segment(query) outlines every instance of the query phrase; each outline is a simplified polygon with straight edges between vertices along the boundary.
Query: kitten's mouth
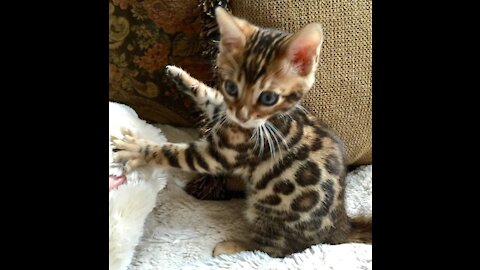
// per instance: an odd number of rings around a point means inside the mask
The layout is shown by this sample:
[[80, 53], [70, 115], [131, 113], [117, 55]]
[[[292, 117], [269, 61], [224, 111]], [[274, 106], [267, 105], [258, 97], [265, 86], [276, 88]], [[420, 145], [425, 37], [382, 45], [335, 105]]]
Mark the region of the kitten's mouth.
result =
[[264, 124], [265, 120], [263, 119], [257, 119], [253, 120], [251, 119], [245, 122], [240, 121], [236, 116], [229, 111], [226, 112], [228, 118], [233, 122], [238, 125], [245, 129], [253, 129]]

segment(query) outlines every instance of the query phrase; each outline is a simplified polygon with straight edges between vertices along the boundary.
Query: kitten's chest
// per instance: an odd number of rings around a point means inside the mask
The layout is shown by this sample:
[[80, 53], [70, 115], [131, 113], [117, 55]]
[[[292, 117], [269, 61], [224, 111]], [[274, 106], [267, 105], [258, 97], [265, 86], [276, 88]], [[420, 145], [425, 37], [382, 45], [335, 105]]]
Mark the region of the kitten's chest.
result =
[[252, 163], [254, 163], [253, 156], [253, 142], [250, 140], [251, 136], [251, 132], [232, 126], [228, 126], [216, 134], [213, 138], [209, 138], [210, 142], [214, 144], [217, 151], [225, 158], [227, 165], [228, 173], [239, 175], [246, 177], [251, 172], [250, 168]]

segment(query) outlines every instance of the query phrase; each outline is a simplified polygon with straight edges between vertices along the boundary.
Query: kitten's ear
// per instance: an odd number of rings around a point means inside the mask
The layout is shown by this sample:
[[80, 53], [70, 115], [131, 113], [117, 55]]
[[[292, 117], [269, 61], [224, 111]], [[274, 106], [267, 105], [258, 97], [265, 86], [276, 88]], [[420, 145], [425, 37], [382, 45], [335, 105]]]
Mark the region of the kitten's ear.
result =
[[323, 29], [319, 23], [310, 23], [298, 32], [293, 35], [287, 45], [286, 50], [287, 65], [293, 69], [299, 76], [305, 76], [311, 73], [319, 57], [322, 45], [324, 39], [323, 34]]
[[230, 14], [221, 7], [217, 7], [215, 10], [216, 20], [219, 27], [220, 37], [220, 52], [227, 51], [233, 53], [242, 49], [245, 48], [246, 38], [253, 30], [253, 26], [244, 20], [237, 18]]

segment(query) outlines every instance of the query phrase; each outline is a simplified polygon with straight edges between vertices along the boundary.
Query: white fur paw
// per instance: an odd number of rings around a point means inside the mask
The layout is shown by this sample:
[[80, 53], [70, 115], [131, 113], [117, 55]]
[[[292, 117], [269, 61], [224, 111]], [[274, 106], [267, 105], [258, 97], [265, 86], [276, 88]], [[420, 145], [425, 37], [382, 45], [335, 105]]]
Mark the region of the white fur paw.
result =
[[180, 76], [186, 73], [184, 70], [176, 66], [172, 65], [167, 65], [166, 68], [166, 73], [169, 77], [176, 76]]
[[194, 97], [197, 93], [200, 83], [195, 79], [190, 76], [187, 72], [180, 68], [175, 66], [169, 65], [167, 66], [166, 67], [166, 74], [176, 85], [177, 90]]

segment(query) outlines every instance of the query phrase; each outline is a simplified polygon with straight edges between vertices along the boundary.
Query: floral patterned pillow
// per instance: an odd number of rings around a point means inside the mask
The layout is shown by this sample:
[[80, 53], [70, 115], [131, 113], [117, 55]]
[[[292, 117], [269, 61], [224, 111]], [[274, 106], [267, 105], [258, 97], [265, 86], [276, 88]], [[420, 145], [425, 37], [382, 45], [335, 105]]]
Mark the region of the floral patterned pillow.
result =
[[147, 121], [180, 126], [191, 126], [196, 121], [195, 112], [190, 99], [186, 96], [176, 91], [174, 86], [164, 74], [164, 67], [168, 64], [173, 64], [181, 67], [197, 78], [209, 84], [213, 83], [211, 60], [203, 57], [200, 39], [201, 21], [201, 10], [197, 0], [109, 0], [109, 99], [121, 103], [127, 104], [137, 111], [140, 117]]

